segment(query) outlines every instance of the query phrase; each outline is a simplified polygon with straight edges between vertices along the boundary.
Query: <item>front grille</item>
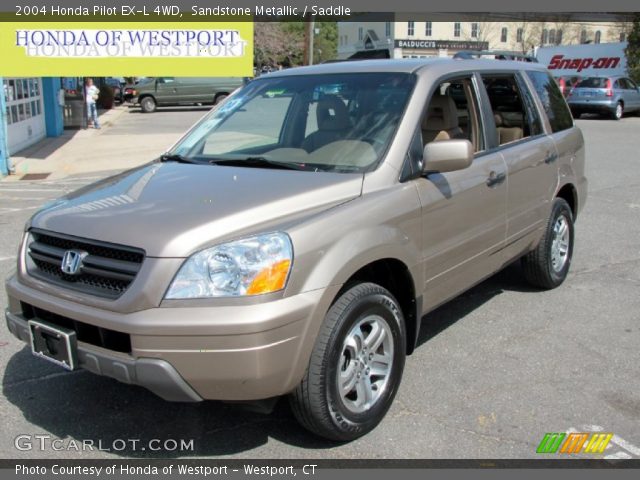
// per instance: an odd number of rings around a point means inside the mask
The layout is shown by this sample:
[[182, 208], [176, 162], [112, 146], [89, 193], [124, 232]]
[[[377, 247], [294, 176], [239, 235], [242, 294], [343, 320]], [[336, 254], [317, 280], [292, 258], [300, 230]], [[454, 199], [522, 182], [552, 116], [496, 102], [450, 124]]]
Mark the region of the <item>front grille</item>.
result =
[[[56, 233], [31, 229], [28, 245], [27, 272], [37, 278], [78, 291], [114, 299], [122, 295], [132, 282], [140, 269], [145, 256], [144, 251], [135, 248], [69, 236]], [[67, 250], [81, 251], [84, 255], [79, 271], [72, 275], [62, 272], [62, 259]]]
[[31, 305], [21, 301], [22, 312], [25, 319], [38, 319], [60, 327], [69, 329], [76, 332], [76, 336], [78, 341], [97, 346], [114, 351], [126, 353], [131, 353], [131, 342], [128, 334], [84, 323]]

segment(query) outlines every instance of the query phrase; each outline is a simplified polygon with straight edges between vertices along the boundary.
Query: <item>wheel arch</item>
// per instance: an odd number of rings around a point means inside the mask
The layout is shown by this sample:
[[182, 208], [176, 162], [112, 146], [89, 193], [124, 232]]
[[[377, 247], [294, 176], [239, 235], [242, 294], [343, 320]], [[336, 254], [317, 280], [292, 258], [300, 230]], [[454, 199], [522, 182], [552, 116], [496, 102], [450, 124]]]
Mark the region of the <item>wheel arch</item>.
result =
[[577, 190], [572, 183], [566, 183], [559, 189], [556, 195], [556, 198], [561, 198], [565, 200], [569, 205], [573, 214], [574, 222], [577, 216], [579, 208], [578, 203], [578, 199]]
[[357, 283], [371, 282], [377, 284], [386, 289], [396, 298], [402, 311], [405, 323], [407, 346], [406, 355], [411, 354], [414, 350], [419, 332], [422, 304], [421, 297], [417, 297], [413, 276], [408, 266], [402, 261], [396, 258], [381, 258], [364, 265], [352, 274], [345, 282], [342, 288], [334, 298], [334, 302], [347, 290]]

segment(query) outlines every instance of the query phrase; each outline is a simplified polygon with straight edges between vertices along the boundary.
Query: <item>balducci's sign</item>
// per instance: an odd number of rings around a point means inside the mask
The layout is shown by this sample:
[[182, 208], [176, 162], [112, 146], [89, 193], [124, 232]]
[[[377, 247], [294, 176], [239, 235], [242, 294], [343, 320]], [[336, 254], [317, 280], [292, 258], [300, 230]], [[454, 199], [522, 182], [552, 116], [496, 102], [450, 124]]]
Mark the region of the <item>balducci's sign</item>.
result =
[[470, 41], [430, 40], [395, 39], [394, 48], [423, 49], [443, 49], [466, 50], [484, 50], [488, 49], [488, 42]]

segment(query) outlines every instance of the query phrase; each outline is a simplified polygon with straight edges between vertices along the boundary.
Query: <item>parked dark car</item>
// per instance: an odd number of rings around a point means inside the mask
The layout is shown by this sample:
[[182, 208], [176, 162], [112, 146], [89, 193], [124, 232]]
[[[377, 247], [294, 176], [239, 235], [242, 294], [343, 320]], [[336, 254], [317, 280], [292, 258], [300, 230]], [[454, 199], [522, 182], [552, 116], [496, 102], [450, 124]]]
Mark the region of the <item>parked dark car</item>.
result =
[[112, 88], [113, 92], [114, 101], [119, 103], [123, 103], [124, 99], [124, 94], [123, 89], [124, 83], [119, 78], [113, 77], [107, 77], [105, 80], [105, 84]]
[[137, 96], [138, 94], [137, 88], [136, 88], [138, 84], [143, 83], [147, 80], [147, 77], [141, 77], [132, 82], [126, 83], [123, 87], [123, 100], [127, 102], [131, 101], [133, 97]]
[[143, 113], [152, 113], [160, 106], [185, 105], [198, 105], [217, 104], [246, 82], [240, 77], [157, 77], [155, 78], [148, 78], [138, 83], [135, 88], [135, 93], [130, 102], [139, 104]]
[[575, 118], [579, 118], [584, 113], [597, 113], [609, 115], [613, 119], [620, 120], [626, 112], [640, 112], [640, 89], [630, 78], [617, 76], [609, 77], [586, 77], [575, 86], [567, 97], [567, 101]]

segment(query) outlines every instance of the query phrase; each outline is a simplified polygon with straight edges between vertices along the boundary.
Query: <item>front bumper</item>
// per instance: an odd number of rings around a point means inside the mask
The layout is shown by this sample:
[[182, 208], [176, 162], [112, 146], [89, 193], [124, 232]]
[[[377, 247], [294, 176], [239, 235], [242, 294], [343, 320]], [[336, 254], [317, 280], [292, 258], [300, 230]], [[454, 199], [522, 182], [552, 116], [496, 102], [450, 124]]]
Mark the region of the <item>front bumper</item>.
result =
[[120, 313], [83, 305], [39, 291], [21, 283], [14, 275], [5, 283], [10, 303], [6, 313], [7, 325], [12, 334], [23, 341], [29, 342], [28, 319], [22, 310], [24, 304], [88, 325], [128, 334], [131, 342], [131, 351], [127, 353], [106, 349], [101, 346], [78, 341], [79, 367], [101, 375], [112, 377], [124, 382], [144, 386], [166, 400], [183, 401], [196, 401], [204, 399], [243, 401], [265, 399], [288, 393], [296, 387], [305, 372], [316, 336], [330, 303], [340, 288], [336, 286], [260, 303], [190, 306], [188, 301], [175, 306], [154, 308], [130, 313]]
[[[78, 347], [78, 360], [81, 368], [88, 370], [96, 374], [114, 378], [124, 383], [144, 386], [162, 398], [169, 401], [194, 402], [203, 400], [185, 381], [169, 363], [160, 359], [145, 358], [135, 359], [125, 354], [120, 354], [86, 344], [80, 343]], [[5, 314], [8, 330], [17, 338], [27, 343], [31, 342], [27, 321], [22, 317], [7, 310]]]

